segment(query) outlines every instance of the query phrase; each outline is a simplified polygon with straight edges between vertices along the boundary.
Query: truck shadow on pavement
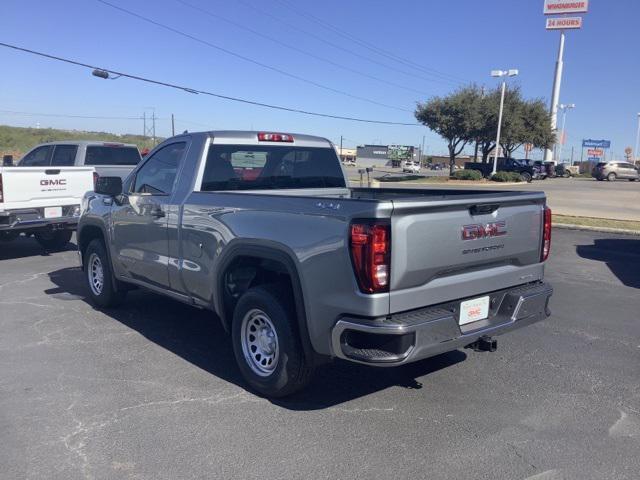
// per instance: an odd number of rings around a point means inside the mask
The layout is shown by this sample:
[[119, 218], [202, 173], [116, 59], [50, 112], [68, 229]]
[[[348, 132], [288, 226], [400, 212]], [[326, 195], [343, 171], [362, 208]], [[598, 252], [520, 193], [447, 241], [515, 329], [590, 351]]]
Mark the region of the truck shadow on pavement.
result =
[[[229, 336], [225, 332], [216, 316], [211, 312], [196, 309], [164, 297], [140, 289], [129, 292], [126, 300], [120, 307], [103, 311], [106, 315], [138, 332], [146, 338], [196, 366], [228, 382], [247, 388], [236, 365]], [[275, 404], [283, 408], [302, 411], [324, 409], [392, 387], [401, 387], [409, 389], [419, 389], [423, 387], [418, 379], [424, 376], [463, 361], [467, 355], [461, 351], [453, 351], [430, 359], [394, 368], [375, 368], [338, 361], [319, 367], [310, 385], [303, 391], [285, 399], [270, 400]], [[62, 269], [49, 273], [49, 278], [57, 287], [46, 290], [45, 294], [59, 298], [80, 299], [88, 303], [81, 270], [76, 267]]]
[[[51, 254], [43, 248], [33, 237], [20, 236], [16, 239], [11, 241], [0, 241], [0, 261], [3, 260], [17, 259], [29, 257], [42, 256], [48, 256]], [[77, 247], [75, 243], [70, 243], [63, 251], [73, 250], [77, 250]]]
[[576, 252], [579, 256], [586, 259], [604, 262], [615, 276], [625, 285], [634, 288], [640, 288], [640, 239], [628, 238], [630, 239], [614, 238], [608, 239], [595, 239], [593, 245], [576, 245]]

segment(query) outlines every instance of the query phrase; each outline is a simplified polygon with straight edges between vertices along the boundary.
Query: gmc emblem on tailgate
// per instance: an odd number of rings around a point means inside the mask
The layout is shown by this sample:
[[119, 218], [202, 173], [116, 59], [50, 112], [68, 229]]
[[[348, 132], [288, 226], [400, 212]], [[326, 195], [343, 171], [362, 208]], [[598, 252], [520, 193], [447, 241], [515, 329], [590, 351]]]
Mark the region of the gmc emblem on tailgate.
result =
[[496, 222], [485, 224], [480, 224], [466, 225], [462, 227], [462, 240], [472, 240], [492, 237], [496, 237], [504, 235], [507, 233], [505, 221]]
[[53, 179], [51, 180], [47, 179], [43, 179], [41, 180], [40, 181], [40, 185], [43, 186], [64, 186], [68, 183], [66, 179]]

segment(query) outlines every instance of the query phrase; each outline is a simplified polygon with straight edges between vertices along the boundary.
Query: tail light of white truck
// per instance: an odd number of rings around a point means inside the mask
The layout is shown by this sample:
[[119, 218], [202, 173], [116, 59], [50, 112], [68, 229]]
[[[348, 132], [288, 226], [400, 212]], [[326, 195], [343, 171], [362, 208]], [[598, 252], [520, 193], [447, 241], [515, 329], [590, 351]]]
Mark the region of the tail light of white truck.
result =
[[98, 173], [94, 171], [93, 174], [93, 183], [94, 191], [97, 184], [98, 178], [99, 180], [99, 175]]
[[351, 224], [350, 233], [350, 249], [353, 268], [360, 290], [365, 294], [389, 292], [391, 251], [391, 241], [390, 224], [385, 221], [357, 221]]
[[551, 242], [552, 218], [552, 212], [549, 207], [545, 206], [543, 213], [543, 234], [541, 254], [541, 261], [545, 261], [548, 257], [550, 252]]

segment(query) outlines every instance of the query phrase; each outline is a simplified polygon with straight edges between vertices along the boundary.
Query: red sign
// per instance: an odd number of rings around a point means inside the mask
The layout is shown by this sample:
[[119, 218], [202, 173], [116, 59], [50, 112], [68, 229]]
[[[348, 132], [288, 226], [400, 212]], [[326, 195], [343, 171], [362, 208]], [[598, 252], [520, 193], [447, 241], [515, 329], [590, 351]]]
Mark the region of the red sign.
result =
[[588, 0], [545, 0], [544, 5], [544, 14], [547, 15], [574, 13], [586, 13], [588, 10]]
[[604, 153], [603, 149], [588, 149], [588, 156], [593, 157], [600, 157], [604, 155]]

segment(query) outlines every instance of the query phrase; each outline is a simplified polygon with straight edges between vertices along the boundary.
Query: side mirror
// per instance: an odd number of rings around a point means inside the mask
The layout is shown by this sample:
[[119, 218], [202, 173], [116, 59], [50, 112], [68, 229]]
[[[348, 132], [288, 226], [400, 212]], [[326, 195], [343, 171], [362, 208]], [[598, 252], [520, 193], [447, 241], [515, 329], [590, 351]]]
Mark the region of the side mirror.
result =
[[96, 182], [95, 188], [94, 189], [95, 193], [106, 195], [113, 197], [117, 196], [122, 194], [123, 187], [122, 183], [122, 179], [119, 177], [108, 177], [99, 177]]

